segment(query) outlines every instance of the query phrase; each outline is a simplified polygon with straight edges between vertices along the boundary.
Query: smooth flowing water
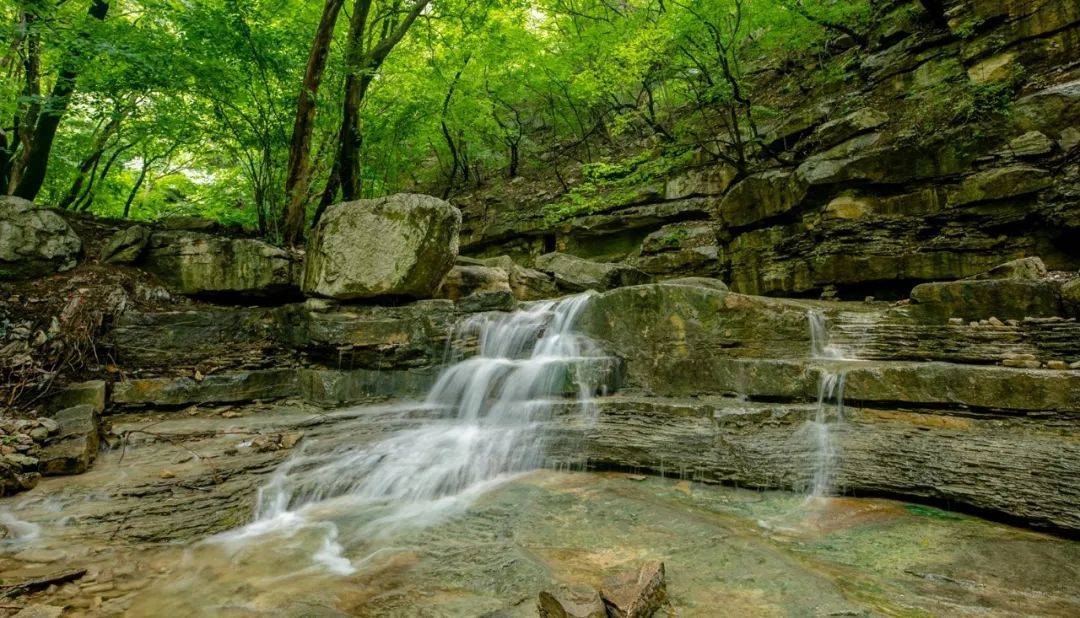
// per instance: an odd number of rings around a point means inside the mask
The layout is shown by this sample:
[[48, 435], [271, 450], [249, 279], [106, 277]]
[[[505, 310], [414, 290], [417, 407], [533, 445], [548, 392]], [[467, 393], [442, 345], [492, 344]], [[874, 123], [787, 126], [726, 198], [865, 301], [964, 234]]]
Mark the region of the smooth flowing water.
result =
[[590, 297], [586, 294], [534, 304], [518, 312], [479, 314], [459, 325], [454, 340], [477, 339], [477, 355], [454, 362], [442, 373], [427, 397], [424, 407], [436, 413], [436, 418], [372, 444], [358, 446], [347, 443], [326, 450], [313, 443], [285, 463], [259, 493], [254, 523], [219, 537], [218, 541], [235, 542], [270, 533], [298, 534], [308, 527], [324, 538], [314, 559], [336, 573], [351, 573], [355, 566], [344, 556], [341, 538], [345, 534], [350, 540], [384, 538], [404, 526], [429, 525], [469, 505], [473, 499], [512, 476], [544, 465], [543, 422], [551, 416], [554, 401], [569, 395], [577, 398], [583, 411], [596, 390], [588, 366], [601, 360], [598, 345], [572, 331], [573, 322]]
[[[814, 465], [808, 492], [812, 498], [826, 497], [834, 493], [835, 471], [839, 463], [839, 451], [833, 434], [836, 427], [844, 423], [844, 405], [843, 401], [845, 374], [842, 370], [838, 371], [822, 366], [818, 391], [817, 406], [814, 420], [809, 422], [806, 429], [815, 448]], [[830, 344], [825, 317], [819, 312], [811, 310], [808, 314], [810, 331], [812, 359], [829, 360], [843, 359], [844, 355], [840, 349]]]

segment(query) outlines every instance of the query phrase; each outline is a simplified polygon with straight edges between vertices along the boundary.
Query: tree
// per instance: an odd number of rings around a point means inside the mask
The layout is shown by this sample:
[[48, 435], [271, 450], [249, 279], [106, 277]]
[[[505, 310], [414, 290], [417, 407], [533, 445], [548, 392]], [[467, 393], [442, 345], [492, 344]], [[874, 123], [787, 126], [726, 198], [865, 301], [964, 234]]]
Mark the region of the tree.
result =
[[[59, 125], [70, 104], [77, 80], [87, 60], [91, 37], [88, 27], [79, 30], [75, 43], [67, 49], [65, 61], [61, 64], [52, 90], [41, 106], [28, 144], [23, 143], [26, 154], [22, 162], [13, 194], [28, 200], [35, 199], [44, 182], [50, 155]], [[100, 22], [105, 20], [110, 6], [108, 0], [91, 0], [87, 13], [89, 19]], [[38, 79], [27, 68], [28, 87], [31, 79]], [[16, 173], [8, 176], [15, 177]]]
[[289, 148], [289, 158], [285, 189], [287, 200], [284, 213], [283, 230], [284, 241], [291, 245], [297, 244], [302, 234], [310, 181], [310, 160], [311, 142], [315, 118], [317, 96], [326, 66], [335, 25], [344, 0], [326, 0], [318, 27], [311, 46], [305, 71], [298, 96], [293, 130]]

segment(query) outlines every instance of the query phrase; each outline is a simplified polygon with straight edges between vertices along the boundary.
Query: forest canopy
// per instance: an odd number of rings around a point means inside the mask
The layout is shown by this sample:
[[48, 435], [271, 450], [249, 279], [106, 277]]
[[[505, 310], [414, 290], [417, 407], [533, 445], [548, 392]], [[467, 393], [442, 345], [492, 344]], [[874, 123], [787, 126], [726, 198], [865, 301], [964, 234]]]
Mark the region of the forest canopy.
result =
[[0, 185], [8, 193], [61, 208], [135, 220], [194, 214], [244, 226], [276, 241], [297, 243], [322, 207], [337, 201], [411, 190], [446, 196], [500, 179], [577, 164], [600, 176], [618, 139], [646, 140], [669, 153], [704, 149], [739, 166], [760, 141], [758, 124], [771, 110], [748, 97], [745, 80], [773, 58], [822, 53], [838, 37], [858, 46], [872, 6], [869, 0], [151, 0], [5, 0], [0, 7]]

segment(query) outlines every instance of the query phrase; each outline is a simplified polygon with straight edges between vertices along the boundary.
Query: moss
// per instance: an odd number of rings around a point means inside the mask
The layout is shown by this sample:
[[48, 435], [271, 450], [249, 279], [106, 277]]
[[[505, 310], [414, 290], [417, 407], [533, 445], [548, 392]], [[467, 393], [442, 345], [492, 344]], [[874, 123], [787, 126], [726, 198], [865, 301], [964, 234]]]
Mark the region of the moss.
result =
[[617, 161], [600, 161], [582, 165], [584, 181], [572, 189], [557, 201], [546, 205], [543, 210], [548, 224], [555, 224], [577, 216], [600, 212], [639, 202], [648, 195], [654, 184], [665, 179], [675, 170], [689, 165], [693, 159], [693, 151], [686, 148], [667, 152], [646, 151], [632, 157]]

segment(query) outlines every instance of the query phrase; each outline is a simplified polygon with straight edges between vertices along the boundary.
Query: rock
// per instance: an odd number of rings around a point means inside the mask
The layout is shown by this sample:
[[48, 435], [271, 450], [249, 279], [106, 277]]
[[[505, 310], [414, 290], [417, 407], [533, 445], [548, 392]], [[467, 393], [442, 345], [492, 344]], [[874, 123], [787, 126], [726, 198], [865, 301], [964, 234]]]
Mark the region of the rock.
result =
[[458, 237], [461, 225], [461, 212], [443, 200], [423, 195], [400, 194], [382, 198], [338, 204], [327, 209], [313, 233], [304, 268], [303, 289], [307, 294], [350, 300], [388, 296], [427, 298], [434, 293], [453, 264], [458, 252]]
[[851, 113], [823, 124], [816, 129], [812, 137], [817, 146], [823, 148], [830, 148], [855, 136], [879, 128], [890, 120], [886, 113], [870, 108], [861, 108]]
[[539, 593], [537, 609], [540, 618], [606, 618], [608, 613], [598, 591], [588, 588], [573, 588], [565, 586], [554, 592], [543, 591]]
[[1052, 185], [1052, 177], [1046, 170], [1024, 165], [1016, 165], [979, 172], [965, 178], [960, 185], [950, 190], [946, 200], [950, 207], [954, 207], [979, 202], [1005, 199], [1037, 192]]
[[1064, 127], [1080, 125], [1080, 78], [1072, 81], [1058, 84], [1020, 98], [1013, 104], [1010, 119], [1020, 130], [1036, 130], [1048, 133], [1059, 131]]
[[959, 316], [969, 319], [984, 319], [990, 316], [1008, 319], [1021, 319], [1028, 316], [1045, 317], [1061, 315], [1061, 309], [1057, 286], [1051, 281], [1019, 279], [987, 279], [929, 283], [917, 285], [911, 292], [912, 308], [920, 314], [941, 319], [951, 316]]
[[1070, 317], [1080, 319], [1080, 277], [1069, 280], [1063, 284], [1060, 291], [1062, 304], [1066, 315]]
[[688, 171], [667, 181], [665, 189], [665, 197], [669, 200], [681, 199], [691, 197], [721, 195], [726, 191], [738, 174], [738, 170], [732, 166], [723, 163], [709, 167], [694, 169]]
[[851, 139], [823, 153], [807, 158], [797, 169], [798, 177], [807, 184], [814, 186], [854, 181], [888, 184], [899, 184], [911, 181], [961, 173], [968, 169], [979, 151], [980, 136], [947, 136], [936, 141], [915, 146], [897, 145], [881, 146], [882, 136], [878, 133], [868, 133]]
[[67, 560], [68, 556], [63, 550], [30, 548], [16, 554], [12, 557], [23, 562], [42, 564], [46, 564]]
[[749, 176], [732, 187], [720, 202], [718, 217], [725, 227], [736, 228], [749, 225], [787, 213], [799, 205], [806, 194], [807, 186], [793, 172], [785, 170], [774, 170]]
[[24, 461], [17, 454], [0, 454], [0, 497], [13, 495], [17, 493], [31, 489], [36, 486], [40, 476], [37, 471], [24, 470]]
[[1051, 139], [1041, 132], [1037, 131], [1030, 131], [1011, 140], [1008, 145], [1008, 152], [1018, 157], [1034, 157], [1049, 154], [1053, 149], [1055, 144]]
[[188, 231], [170, 231], [153, 233], [143, 263], [144, 269], [158, 276], [173, 293], [196, 296], [232, 296], [263, 297], [296, 294], [295, 274], [296, 265], [291, 253], [257, 239], [235, 239]]
[[708, 276], [717, 274], [720, 269], [719, 256], [720, 250], [716, 234], [713, 228], [707, 221], [691, 221], [667, 225], [648, 235], [642, 243], [640, 255], [631, 259], [630, 264], [651, 275], [693, 275]]
[[23, 608], [11, 617], [14, 618], [60, 618], [63, 613], [63, 608], [56, 606], [40, 604], [31, 604]]
[[663, 605], [667, 598], [664, 564], [658, 561], [653, 561], [645, 564], [636, 571], [623, 573], [606, 580], [600, 592], [610, 618], [649, 618]]
[[282, 326], [283, 335], [289, 346], [302, 351], [316, 360], [331, 367], [381, 369], [429, 367], [441, 364], [446, 352], [447, 337], [452, 328], [454, 305], [448, 300], [417, 301], [398, 307], [374, 306], [343, 306], [331, 311], [311, 311], [305, 307], [294, 307], [288, 314]]
[[0, 281], [39, 277], [65, 271], [74, 268], [82, 248], [82, 242], [68, 223], [56, 212], [22, 199], [8, 196], [0, 198]]
[[625, 286], [641, 284], [649, 281], [650, 277], [634, 267], [622, 264], [596, 262], [561, 253], [554, 252], [539, 256], [535, 262], [536, 268], [553, 276], [559, 288], [569, 292], [578, 292], [588, 290], [602, 291]]
[[150, 230], [138, 224], [116, 233], [107, 240], [101, 250], [100, 259], [103, 263], [118, 264], [129, 264], [139, 259], [150, 242]]
[[249, 363], [274, 363], [275, 356], [284, 357], [288, 355], [281, 341], [280, 330], [288, 308], [260, 307], [224, 307], [202, 304], [188, 311], [144, 312], [129, 310], [118, 317], [109, 335], [117, 363], [127, 370], [170, 370], [178, 366], [196, 366], [211, 360], [215, 365], [241, 365]]
[[674, 285], [707, 288], [706, 289], [718, 291], [727, 291], [728, 287], [723, 281], [714, 278], [700, 277], [682, 277], [661, 281], [656, 285]]
[[1028, 257], [1006, 262], [984, 272], [967, 278], [971, 280], [985, 280], [1002, 279], [1025, 280], [1041, 280], [1047, 277], [1048, 271], [1043, 261], [1038, 257]]
[[508, 273], [510, 286], [517, 300], [525, 301], [549, 299], [558, 295], [558, 289], [553, 278], [549, 275], [538, 270], [527, 268], [516, 263], [511, 257], [503, 256], [475, 260], [478, 265], [500, 268]]
[[55, 476], [80, 474], [88, 470], [96, 459], [100, 444], [100, 416], [95, 406], [84, 404], [62, 410], [54, 414], [53, 418], [59, 425], [58, 436], [47, 444], [39, 453], [41, 473], [46, 476]]
[[208, 375], [201, 382], [188, 377], [136, 378], [117, 382], [113, 389], [112, 402], [117, 405], [128, 406], [150, 405], [155, 406], [182, 406], [197, 403], [228, 403], [245, 401], [278, 399], [298, 395], [300, 390], [296, 369], [270, 369], [257, 371], [239, 371]]
[[56, 411], [81, 405], [90, 405], [99, 413], [105, 412], [107, 383], [102, 380], [92, 380], [85, 382], [71, 384], [50, 398], [46, 409]]
[[165, 216], [158, 220], [158, 224], [165, 229], [169, 230], [206, 232], [208, 233], [217, 231], [218, 227], [218, 222], [198, 216], [186, 215]]
[[437, 297], [456, 301], [472, 294], [502, 292], [511, 293], [509, 272], [503, 269], [479, 265], [456, 265], [448, 272], [436, 293]]
[[300, 371], [301, 394], [305, 401], [324, 406], [337, 406], [365, 401], [375, 397], [414, 398], [421, 398], [428, 393], [439, 377], [439, 370], [435, 368], [421, 368], [404, 370], [370, 369], [338, 370], [304, 369]]
[[967, 69], [967, 73], [970, 80], [976, 84], [996, 83], [1004, 82], [1013, 77], [1016, 71], [1023, 68], [1017, 66], [1015, 52], [1006, 52], [982, 60]]
[[1068, 363], [1060, 360], [1051, 360], [1046, 362], [1046, 368], [1054, 370], [1067, 370], [1069, 367]]

